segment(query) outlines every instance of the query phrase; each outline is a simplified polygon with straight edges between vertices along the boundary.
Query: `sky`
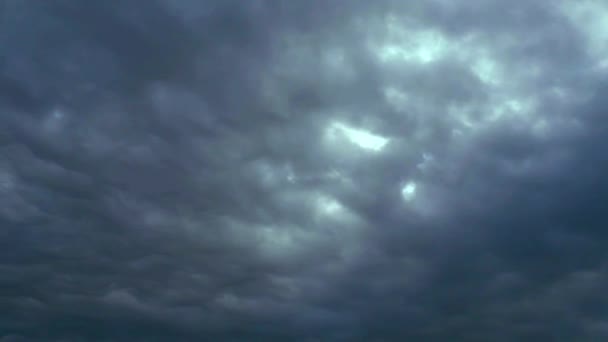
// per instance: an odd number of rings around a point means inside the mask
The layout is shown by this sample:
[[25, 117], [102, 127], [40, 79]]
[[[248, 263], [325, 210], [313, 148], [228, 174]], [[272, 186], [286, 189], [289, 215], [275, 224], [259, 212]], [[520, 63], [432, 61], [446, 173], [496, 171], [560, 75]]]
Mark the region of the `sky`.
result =
[[425, 1], [365, 0], [181, 0], [35, 1], [1, 0], [0, 13], [0, 342], [95, 341], [604, 341], [608, 340], [608, 219], [605, 215], [608, 201], [608, 2], [597, 0], [431, 0]]

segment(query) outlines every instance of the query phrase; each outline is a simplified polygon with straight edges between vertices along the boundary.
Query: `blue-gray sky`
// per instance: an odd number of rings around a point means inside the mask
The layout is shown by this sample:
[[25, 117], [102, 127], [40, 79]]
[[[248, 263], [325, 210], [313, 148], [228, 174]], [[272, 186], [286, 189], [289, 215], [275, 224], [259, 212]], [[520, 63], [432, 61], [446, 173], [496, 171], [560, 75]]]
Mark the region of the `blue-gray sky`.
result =
[[604, 341], [608, 339], [608, 205], [608, 3], [600, 0], [557, 0], [521, 1], [482, 0], [376, 1], [351, 0], [204, 1], [184, 0], [32, 1], [2, 0], [0, 4], [0, 341]]

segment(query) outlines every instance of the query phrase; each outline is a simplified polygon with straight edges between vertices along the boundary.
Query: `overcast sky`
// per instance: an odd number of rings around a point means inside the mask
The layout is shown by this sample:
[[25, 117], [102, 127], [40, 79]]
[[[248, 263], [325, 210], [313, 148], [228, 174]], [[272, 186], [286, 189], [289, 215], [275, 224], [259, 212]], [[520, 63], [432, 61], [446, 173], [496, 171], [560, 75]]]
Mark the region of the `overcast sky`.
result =
[[608, 57], [608, 2], [601, 0], [430, 0], [426, 1], [372, 0], [166, 0], [50, 1], [0, 0], [0, 341], [372, 341], [606, 341], [608, 337]]

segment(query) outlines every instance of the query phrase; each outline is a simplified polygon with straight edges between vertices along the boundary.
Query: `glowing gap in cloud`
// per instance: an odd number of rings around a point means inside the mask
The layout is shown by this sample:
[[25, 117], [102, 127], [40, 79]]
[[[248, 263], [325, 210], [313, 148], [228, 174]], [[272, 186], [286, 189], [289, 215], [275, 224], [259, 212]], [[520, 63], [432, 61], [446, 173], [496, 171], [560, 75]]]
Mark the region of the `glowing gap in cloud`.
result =
[[587, 42], [587, 47], [592, 57], [596, 59], [597, 66], [602, 67], [604, 63], [608, 64], [605, 57], [608, 50], [606, 43], [608, 36], [608, 5], [605, 1], [587, 0], [582, 0], [578, 1], [564, 1], [560, 7], [562, 12], [583, 35]]
[[345, 138], [350, 142], [363, 149], [378, 152], [382, 150], [386, 145], [390, 139], [381, 136], [373, 134], [365, 130], [351, 127], [342, 123], [337, 122], [330, 125], [329, 130], [329, 134], [330, 138], [334, 139], [341, 136]]
[[417, 187], [415, 182], [411, 181], [404, 185], [401, 192], [403, 198], [406, 202], [410, 202], [415, 199], [416, 193], [416, 189]]
[[344, 210], [344, 207], [336, 200], [330, 197], [324, 196], [318, 196], [316, 206], [317, 204], [317, 210], [321, 213], [328, 215], [332, 215], [337, 214]]
[[429, 64], [445, 56], [450, 47], [450, 41], [439, 32], [440, 31], [410, 27], [404, 23], [403, 19], [396, 16], [392, 16], [385, 22], [386, 36], [382, 40], [372, 39], [371, 48], [382, 62], [403, 62], [421, 64]]
[[314, 202], [315, 219], [320, 220], [320, 222], [328, 222], [325, 220], [329, 220], [334, 223], [347, 223], [351, 228], [355, 227], [351, 225], [358, 223], [357, 215], [347, 207], [342, 204], [339, 200], [328, 194], [319, 193], [314, 198], [315, 204]]

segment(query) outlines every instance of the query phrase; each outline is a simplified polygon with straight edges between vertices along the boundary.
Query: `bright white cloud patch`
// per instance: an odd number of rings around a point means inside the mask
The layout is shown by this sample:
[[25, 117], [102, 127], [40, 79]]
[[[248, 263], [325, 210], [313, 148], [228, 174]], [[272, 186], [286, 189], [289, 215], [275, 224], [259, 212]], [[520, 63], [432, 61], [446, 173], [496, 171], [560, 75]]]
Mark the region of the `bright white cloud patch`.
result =
[[344, 206], [339, 200], [327, 194], [321, 193], [315, 196], [315, 201], [314, 205], [315, 209], [315, 217], [321, 222], [329, 222], [325, 220], [329, 220], [334, 223], [347, 223], [351, 229], [355, 227], [351, 226], [359, 221], [355, 212], [351, 211], [348, 207]]
[[410, 181], [404, 185], [401, 192], [402, 196], [405, 201], [409, 202], [415, 199], [417, 187], [416, 183], [412, 181]]
[[387, 35], [385, 40], [377, 41], [372, 43], [372, 48], [382, 62], [396, 62], [400, 61], [421, 64], [427, 64], [435, 61], [444, 56], [449, 48], [449, 43], [441, 33], [432, 29], [417, 29], [403, 26], [401, 19], [392, 15], [386, 22]]
[[337, 200], [327, 196], [321, 195], [317, 197], [316, 203], [318, 212], [323, 214], [330, 215], [338, 214], [345, 209], [343, 207]]
[[608, 65], [608, 58], [605, 56], [608, 51], [608, 5], [607, 1], [593, 0], [576, 1], [564, 2], [561, 7], [562, 13], [572, 21], [573, 25], [579, 29], [584, 35], [588, 42], [589, 51], [596, 60], [597, 66], [602, 68]]
[[327, 134], [330, 141], [344, 139], [357, 146], [363, 149], [375, 152], [381, 151], [389, 141], [389, 139], [369, 132], [365, 130], [351, 127], [345, 124], [337, 122], [334, 122], [329, 126]]

